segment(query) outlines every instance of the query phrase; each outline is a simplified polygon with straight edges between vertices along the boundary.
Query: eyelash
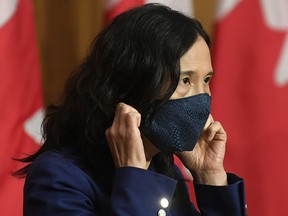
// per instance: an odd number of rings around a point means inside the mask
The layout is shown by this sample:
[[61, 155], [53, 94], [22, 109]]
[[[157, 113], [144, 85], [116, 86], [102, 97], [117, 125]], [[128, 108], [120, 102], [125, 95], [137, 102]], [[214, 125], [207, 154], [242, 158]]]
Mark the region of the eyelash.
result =
[[[181, 78], [180, 81], [180, 82], [185, 85], [188, 84], [192, 84], [190, 82], [190, 78], [188, 77], [183, 77], [185, 78]], [[206, 76], [203, 81], [206, 85], [207, 84], [211, 81], [212, 76]]]
[[189, 77], [185, 77], [180, 80], [184, 83], [182, 84], [186, 84], [189, 83], [190, 85], [190, 78]]
[[210, 76], [208, 76], [204, 78], [204, 83], [207, 84], [209, 83], [212, 77]]

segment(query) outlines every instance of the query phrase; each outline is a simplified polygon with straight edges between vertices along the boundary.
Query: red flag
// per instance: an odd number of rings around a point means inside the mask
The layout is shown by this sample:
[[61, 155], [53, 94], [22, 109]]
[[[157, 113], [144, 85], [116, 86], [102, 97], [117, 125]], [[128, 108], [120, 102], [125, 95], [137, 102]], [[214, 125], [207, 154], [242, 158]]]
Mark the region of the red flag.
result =
[[187, 14], [192, 14], [192, 1], [190, 0], [176, 0], [178, 1], [172, 0], [106, 0], [106, 22], [111, 20], [111, 19], [119, 14], [124, 11], [128, 9], [149, 3], [158, 3], [166, 5]]
[[288, 20], [287, 12], [288, 4], [286, 0], [271, 1], [267, 0], [221, 0], [218, 6], [218, 18], [216, 28], [213, 52], [213, 62], [215, 73], [212, 92], [214, 117], [222, 123], [228, 134], [228, 142], [225, 162], [227, 170], [234, 172], [245, 178], [248, 208], [248, 215], [259, 216], [284, 215], [287, 211], [288, 189], [287, 185], [288, 175], [285, 171], [286, 167], [288, 146], [287, 136], [288, 132], [287, 122], [288, 118]]
[[144, 4], [145, 0], [117, 0], [115, 1], [111, 0], [107, 0], [106, 3], [106, 10], [107, 8], [105, 15], [105, 22], [109, 22], [111, 20], [116, 16], [126, 10], [130, 8], [136, 7]]
[[11, 176], [11, 171], [15, 171], [19, 167], [19, 163], [12, 160], [12, 158], [19, 158], [24, 156], [24, 153], [34, 152], [38, 146], [34, 140], [39, 140], [33, 136], [34, 132], [32, 131], [34, 123], [41, 116], [42, 98], [42, 93], [40, 81], [39, 64], [39, 60], [36, 42], [35, 30], [33, 16], [33, 6], [31, 0], [2, 0], [0, 3], [0, 99], [1, 103], [0, 110], [1, 119], [0, 124], [0, 144], [1, 148], [0, 155], [0, 215], [9, 215], [13, 216], [22, 215], [22, 200], [23, 180], [19, 180]]

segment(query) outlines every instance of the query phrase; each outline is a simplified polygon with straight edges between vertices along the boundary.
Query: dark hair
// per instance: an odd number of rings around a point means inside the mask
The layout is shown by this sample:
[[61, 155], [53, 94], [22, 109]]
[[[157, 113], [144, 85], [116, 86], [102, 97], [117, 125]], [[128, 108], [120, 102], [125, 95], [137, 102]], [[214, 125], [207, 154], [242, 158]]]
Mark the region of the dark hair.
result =
[[[116, 17], [95, 39], [91, 47], [91, 51], [84, 61], [72, 75], [67, 83], [63, 100], [59, 105], [52, 105], [47, 108], [46, 116], [43, 122], [43, 132], [44, 144], [36, 153], [20, 160], [27, 163], [31, 162], [42, 153], [50, 149], [56, 149], [62, 146], [79, 146], [91, 165], [102, 170], [106, 175], [114, 172], [114, 163], [105, 139], [105, 130], [112, 125], [116, 104], [122, 102], [129, 104], [138, 110], [141, 114], [142, 120], [146, 118], [147, 114], [158, 109], [152, 105], [158, 99], [163, 103], [168, 100], [176, 88], [179, 80], [180, 66], [180, 59], [195, 42], [198, 36], [202, 37], [210, 47], [209, 38], [198, 21], [162, 5], [156, 4], [148, 4], [127, 11]], [[169, 161], [173, 160], [173, 156], [163, 153], [158, 158], [158, 169], [169, 175]], [[29, 168], [29, 164], [15, 173], [21, 177], [25, 176]]]

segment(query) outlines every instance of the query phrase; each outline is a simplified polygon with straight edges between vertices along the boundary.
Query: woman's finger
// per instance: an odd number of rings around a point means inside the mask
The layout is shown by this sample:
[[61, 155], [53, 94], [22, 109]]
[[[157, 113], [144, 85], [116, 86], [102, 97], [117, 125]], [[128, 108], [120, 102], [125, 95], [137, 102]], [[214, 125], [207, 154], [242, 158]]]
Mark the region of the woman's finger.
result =
[[220, 122], [216, 121], [215, 121], [213, 122], [212, 122], [206, 130], [206, 134], [208, 141], [212, 141], [214, 138], [216, 134], [222, 135], [226, 134], [226, 133]]

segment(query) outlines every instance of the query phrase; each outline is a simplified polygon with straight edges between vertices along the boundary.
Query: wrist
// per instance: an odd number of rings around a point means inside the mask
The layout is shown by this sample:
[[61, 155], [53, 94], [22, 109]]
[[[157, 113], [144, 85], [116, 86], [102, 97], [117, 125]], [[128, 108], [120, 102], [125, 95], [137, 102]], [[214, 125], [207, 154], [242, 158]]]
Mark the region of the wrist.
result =
[[223, 186], [228, 185], [227, 176], [227, 174], [224, 169], [220, 171], [206, 171], [194, 173], [192, 173], [193, 178], [195, 183], [199, 184], [208, 185], [219, 186]]

